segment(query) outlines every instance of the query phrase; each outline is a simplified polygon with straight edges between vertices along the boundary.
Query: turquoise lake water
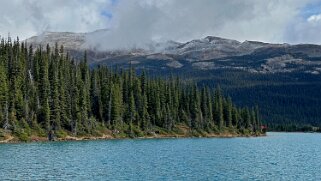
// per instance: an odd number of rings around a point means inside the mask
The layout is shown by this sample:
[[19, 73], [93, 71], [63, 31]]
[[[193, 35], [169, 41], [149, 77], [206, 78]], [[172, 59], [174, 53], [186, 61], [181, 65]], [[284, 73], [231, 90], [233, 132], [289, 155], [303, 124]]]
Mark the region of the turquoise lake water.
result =
[[321, 180], [321, 134], [305, 133], [268, 133], [268, 137], [250, 138], [194, 138], [172, 139], [140, 139], [65, 142], [31, 143], [9, 144], [0, 144], [0, 180]]

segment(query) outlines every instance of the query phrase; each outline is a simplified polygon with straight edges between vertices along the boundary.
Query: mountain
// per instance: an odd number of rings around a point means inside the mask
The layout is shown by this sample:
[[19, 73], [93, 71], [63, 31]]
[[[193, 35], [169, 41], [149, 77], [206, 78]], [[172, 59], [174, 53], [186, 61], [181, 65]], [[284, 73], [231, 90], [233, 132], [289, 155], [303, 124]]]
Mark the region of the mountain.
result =
[[191, 68], [195, 70], [212, 70], [221, 69], [244, 70], [253, 73], [271, 73], [302, 72], [317, 75], [321, 73], [321, 60], [317, 58], [321, 57], [321, 46], [317, 45], [303, 44], [299, 45], [279, 44], [274, 44], [252, 41], [247, 41], [241, 42], [233, 40], [210, 36], [204, 38], [182, 43], [172, 41], [148, 44], [143, 48], [120, 49], [108, 50], [101, 50], [97, 44], [91, 43], [91, 37], [97, 37], [101, 33], [105, 33], [109, 30], [101, 30], [89, 33], [54, 32], [46, 32], [38, 36], [32, 37], [26, 40], [29, 44], [40, 45], [44, 46], [48, 44], [52, 46], [56, 43], [63, 46], [76, 58], [81, 58], [84, 51], [87, 50], [89, 61], [92, 65], [100, 64], [115, 65], [128, 65], [130, 61], [138, 67], [142, 67], [150, 69], [178, 69]]
[[[212, 87], [220, 85], [238, 104], [248, 106], [260, 105], [263, 120], [275, 129], [297, 129], [296, 125], [305, 126], [321, 126], [321, 98], [320, 94], [321, 86], [321, 46], [309, 44], [292, 45], [288, 44], [275, 44], [253, 41], [246, 41], [242, 42], [211, 36], [182, 43], [173, 41], [150, 43], [141, 48], [102, 50], [100, 46], [91, 43], [91, 39], [109, 31], [107, 30], [100, 30], [89, 33], [63, 33], [49, 32], [27, 39], [28, 44], [38, 45], [55, 44], [63, 45], [75, 59], [81, 60], [86, 49], [90, 66], [94, 67], [100, 65], [128, 68], [131, 64], [137, 71], [144, 70], [150, 74], [166, 76], [170, 74], [182, 77], [186, 80], [196, 81], [200, 86], [205, 85]], [[103, 39], [98, 43], [104, 43]]]
[[38, 36], [34, 36], [24, 41], [30, 44], [46, 46], [48, 44], [53, 47], [55, 46], [55, 42], [61, 45], [65, 45], [63, 46], [68, 49], [85, 50], [85, 44], [86, 38], [87, 33], [81, 33], [63, 32], [44, 32]]

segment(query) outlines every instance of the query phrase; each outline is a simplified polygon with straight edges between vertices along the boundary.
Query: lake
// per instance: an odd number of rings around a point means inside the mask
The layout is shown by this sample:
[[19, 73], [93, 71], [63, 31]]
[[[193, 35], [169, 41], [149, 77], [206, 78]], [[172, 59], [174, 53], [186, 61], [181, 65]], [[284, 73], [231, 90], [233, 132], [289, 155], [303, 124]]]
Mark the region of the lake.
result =
[[321, 180], [321, 134], [307, 133], [268, 133], [266, 137], [250, 138], [192, 138], [170, 139], [138, 139], [87, 141], [34, 143], [0, 144], [0, 180], [121, 180]]

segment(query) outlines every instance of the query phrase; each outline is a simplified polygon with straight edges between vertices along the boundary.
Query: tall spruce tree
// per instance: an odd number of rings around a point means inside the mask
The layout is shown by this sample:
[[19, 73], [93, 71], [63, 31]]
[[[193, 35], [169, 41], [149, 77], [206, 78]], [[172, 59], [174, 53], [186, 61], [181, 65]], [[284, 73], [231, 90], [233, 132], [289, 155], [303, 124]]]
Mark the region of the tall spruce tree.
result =
[[221, 90], [219, 86], [218, 86], [215, 91], [215, 112], [214, 117], [215, 115], [215, 121], [219, 127], [220, 129], [225, 126], [224, 123], [223, 106], [223, 99], [221, 94]]
[[48, 54], [43, 55], [41, 52], [38, 56], [42, 57], [41, 58], [39, 74], [40, 79], [39, 82], [39, 89], [40, 109], [40, 113], [38, 122], [44, 125], [45, 125], [45, 127], [48, 131], [52, 129], [50, 121], [50, 115], [49, 98], [49, 94], [50, 88], [48, 74]]

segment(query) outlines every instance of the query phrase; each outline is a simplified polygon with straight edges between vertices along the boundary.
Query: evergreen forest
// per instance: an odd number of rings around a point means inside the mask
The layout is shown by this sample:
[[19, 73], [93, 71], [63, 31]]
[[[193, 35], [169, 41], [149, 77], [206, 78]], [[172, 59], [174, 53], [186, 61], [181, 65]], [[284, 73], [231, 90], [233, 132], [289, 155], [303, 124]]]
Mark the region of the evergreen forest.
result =
[[190, 136], [204, 136], [212, 134], [230, 133], [236, 135], [248, 135], [261, 134], [261, 122], [258, 107], [237, 107], [232, 101], [230, 97], [225, 97], [219, 86], [212, 88], [200, 86], [192, 82], [185, 82], [177, 76], [160, 77], [150, 76], [143, 71], [138, 74], [133, 68], [123, 69], [113, 67], [99, 66], [91, 69], [87, 64], [86, 52], [81, 60], [76, 60], [69, 56], [62, 46], [48, 47], [32, 47], [18, 40], [1, 39], [0, 48], [0, 120], [1, 134], [8, 132], [22, 140], [28, 141], [32, 135], [47, 137], [49, 132], [54, 132], [56, 137], [61, 138], [71, 135], [75, 136], [90, 135], [98, 135], [109, 133], [116, 137], [140, 137], [158, 134], [162, 135], [171, 134]]

